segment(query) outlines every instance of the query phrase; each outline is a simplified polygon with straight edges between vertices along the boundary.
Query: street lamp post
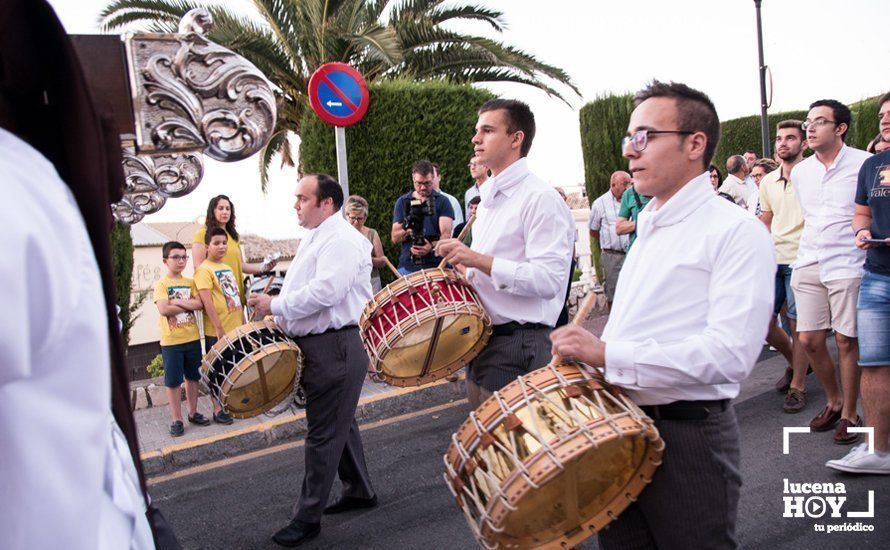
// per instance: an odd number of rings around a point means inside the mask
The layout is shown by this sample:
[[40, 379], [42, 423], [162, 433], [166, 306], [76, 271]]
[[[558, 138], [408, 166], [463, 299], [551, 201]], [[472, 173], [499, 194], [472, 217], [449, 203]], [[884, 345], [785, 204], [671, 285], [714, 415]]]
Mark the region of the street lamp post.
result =
[[754, 0], [756, 11], [759, 67], [761, 108], [762, 158], [771, 158], [768, 117], [767, 112], [768, 106], [767, 101], [765, 77], [767, 68], [764, 62], [761, 16], [761, 6], [762, 0]]

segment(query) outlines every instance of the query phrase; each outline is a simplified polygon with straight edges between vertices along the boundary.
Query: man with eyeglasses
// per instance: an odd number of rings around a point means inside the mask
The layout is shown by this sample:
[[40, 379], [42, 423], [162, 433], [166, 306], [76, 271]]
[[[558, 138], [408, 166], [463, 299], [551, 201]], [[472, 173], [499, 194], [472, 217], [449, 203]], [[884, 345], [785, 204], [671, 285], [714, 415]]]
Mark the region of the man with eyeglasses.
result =
[[[845, 145], [845, 139], [851, 120], [851, 112], [847, 106], [835, 100], [820, 100], [811, 104], [807, 117], [802, 126], [806, 133], [808, 146], [815, 154], [796, 165], [791, 172], [791, 180], [801, 204], [804, 217], [804, 226], [792, 275], [792, 283], [798, 314], [797, 327], [809, 361], [825, 391], [827, 404], [809, 424], [812, 431], [828, 431], [836, 426], [834, 441], [839, 444], [852, 444], [860, 438], [860, 434], [848, 432], [848, 428], [862, 425], [857, 410], [860, 370], [857, 364], [858, 352], [856, 310], [865, 252], [856, 248], [854, 234], [851, 225], [855, 209], [854, 201], [859, 170], [870, 153]], [[828, 329], [834, 329], [839, 358], [842, 391], [838, 386], [835, 365], [826, 344]]]
[[603, 371], [607, 381], [621, 387], [650, 416], [666, 444], [664, 461], [640, 496], [599, 535], [599, 548], [737, 548], [735, 529], [741, 481], [739, 428], [730, 401], [738, 395], [741, 382], [750, 374], [761, 350], [771, 313], [775, 260], [769, 235], [760, 221], [714, 193], [708, 170], [720, 133], [719, 119], [711, 100], [703, 93], [682, 84], [655, 82], [636, 94], [623, 150], [638, 191], [653, 198], [637, 219], [637, 242], [628, 254], [616, 291], [615, 303], [601, 339], [577, 326], [563, 327], [552, 332], [553, 352], [565, 357], [573, 357]]
[[[412, 167], [413, 190], [399, 197], [394, 205], [391, 238], [393, 243], [402, 245], [398, 266], [399, 273], [405, 275], [427, 268], [436, 267], [440, 260], [433, 252], [433, 241], [450, 237], [455, 215], [448, 199], [434, 189], [435, 168], [429, 160], [417, 160]], [[411, 215], [422, 216], [423, 235], [414, 236], [410, 226]], [[418, 212], [427, 210], [430, 203], [432, 204], [432, 214]], [[424, 237], [421, 245], [419, 237]]]
[[468, 168], [474, 182], [472, 186], [465, 191], [464, 202], [465, 210], [469, 211], [469, 205], [471, 200], [475, 197], [480, 196], [480, 189], [483, 184], [489, 177], [489, 169], [479, 161], [475, 155], [469, 158]]
[[[807, 357], [797, 332], [797, 315], [796, 304], [791, 286], [792, 265], [797, 257], [798, 246], [804, 223], [803, 215], [794, 187], [791, 183], [791, 171], [802, 159], [807, 146], [805, 133], [800, 120], [783, 120], [777, 126], [775, 144], [776, 153], [781, 163], [777, 169], [763, 176], [759, 188], [761, 212], [760, 219], [770, 231], [773, 238], [777, 261], [775, 288], [774, 314], [771, 318], [767, 341], [782, 352], [789, 360], [789, 365], [775, 385], [777, 391], [786, 394], [782, 410], [787, 413], [798, 413], [806, 406], [806, 391]], [[784, 306], [791, 333], [790, 344], [786, 334], [778, 325], [776, 317]]]
[[[831, 468], [849, 473], [890, 475], [890, 151], [885, 151], [866, 160], [859, 173], [856, 197], [856, 210], [852, 225], [856, 238], [856, 246], [866, 251], [865, 272], [862, 279], [857, 310], [860, 350], [859, 364], [862, 368], [861, 389], [865, 419], [873, 429], [868, 444], [863, 443], [854, 448], [844, 458], [829, 461], [826, 465]], [[878, 110], [881, 135], [890, 142], [890, 92], [878, 99]]]

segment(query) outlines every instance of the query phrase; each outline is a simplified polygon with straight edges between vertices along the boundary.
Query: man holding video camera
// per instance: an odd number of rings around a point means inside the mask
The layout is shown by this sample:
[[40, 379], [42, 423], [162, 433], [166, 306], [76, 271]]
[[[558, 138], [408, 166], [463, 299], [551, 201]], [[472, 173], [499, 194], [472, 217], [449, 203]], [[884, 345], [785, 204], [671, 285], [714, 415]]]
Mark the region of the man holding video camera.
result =
[[433, 245], [441, 236], [450, 237], [454, 216], [454, 212], [448, 200], [433, 188], [435, 172], [432, 163], [427, 160], [417, 160], [412, 167], [412, 175], [414, 190], [399, 197], [395, 204], [393, 216], [394, 221], [391, 232], [392, 243], [402, 243], [402, 249], [399, 257], [398, 270], [402, 275], [437, 266], [440, 259], [433, 252]]

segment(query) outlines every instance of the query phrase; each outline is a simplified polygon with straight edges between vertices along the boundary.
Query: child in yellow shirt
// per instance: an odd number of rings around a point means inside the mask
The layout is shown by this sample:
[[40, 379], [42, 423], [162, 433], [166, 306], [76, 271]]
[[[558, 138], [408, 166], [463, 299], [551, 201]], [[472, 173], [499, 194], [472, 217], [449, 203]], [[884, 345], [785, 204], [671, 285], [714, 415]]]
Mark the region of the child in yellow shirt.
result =
[[181, 410], [180, 386], [185, 383], [189, 423], [205, 426], [210, 422], [197, 411], [198, 383], [200, 379], [201, 352], [200, 337], [194, 312], [203, 308], [193, 279], [181, 276], [187, 262], [187, 253], [184, 245], [175, 241], [164, 243], [162, 250], [163, 260], [169, 272], [155, 284], [153, 300], [160, 313], [159, 323], [161, 351], [164, 369], [164, 384], [167, 390], [169, 407], [172, 419], [170, 434], [175, 437], [181, 436], [184, 432]]
[[[205, 336], [205, 345], [208, 350], [214, 345], [219, 337], [244, 324], [243, 310], [238, 285], [232, 270], [228, 265], [221, 263], [226, 254], [228, 235], [222, 227], [213, 227], [205, 233], [205, 243], [207, 247], [207, 257], [195, 271], [195, 281], [199, 296], [203, 304], [203, 321]], [[214, 413], [214, 420], [223, 423], [231, 423], [231, 417], [224, 412]], [[215, 408], [219, 406], [216, 400], [212, 400]]]

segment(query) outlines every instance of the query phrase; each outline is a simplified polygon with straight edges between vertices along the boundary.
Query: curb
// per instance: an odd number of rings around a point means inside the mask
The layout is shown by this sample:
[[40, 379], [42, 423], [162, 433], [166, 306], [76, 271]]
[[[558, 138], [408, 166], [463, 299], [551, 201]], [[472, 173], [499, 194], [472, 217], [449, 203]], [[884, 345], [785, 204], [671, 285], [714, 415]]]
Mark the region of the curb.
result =
[[[141, 458], [145, 476], [154, 476], [171, 473], [179, 469], [270, 447], [285, 441], [301, 438], [308, 432], [305, 410], [293, 415], [281, 416], [259, 424], [200, 439], [167, 446], [159, 450], [142, 453]], [[366, 423], [465, 398], [466, 388], [464, 375], [456, 383], [443, 380], [425, 386], [399, 389], [389, 392], [360, 399], [356, 411], [355, 418], [360, 423]]]

